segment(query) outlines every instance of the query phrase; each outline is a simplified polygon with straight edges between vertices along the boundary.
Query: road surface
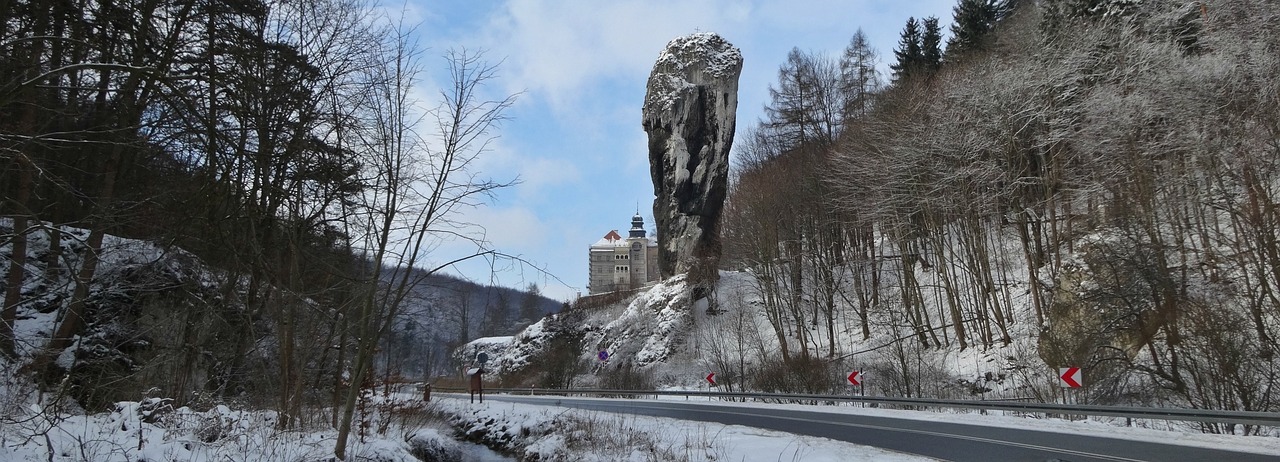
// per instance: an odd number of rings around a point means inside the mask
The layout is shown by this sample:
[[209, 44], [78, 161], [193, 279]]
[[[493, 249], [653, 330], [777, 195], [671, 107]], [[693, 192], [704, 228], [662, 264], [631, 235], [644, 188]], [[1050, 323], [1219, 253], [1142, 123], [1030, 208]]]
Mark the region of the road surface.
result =
[[[1239, 462], [1280, 460], [1280, 454], [1266, 455], [1217, 449], [1045, 431], [848, 414], [778, 409], [763, 407], [722, 406], [683, 401], [624, 399], [611, 400], [540, 396], [495, 395], [486, 396], [488, 400], [568, 407], [608, 412], [634, 414], [746, 426], [820, 437], [951, 461], [1037, 461], [1089, 462], [1098, 461], [1184, 461]], [[1177, 433], [1170, 433], [1171, 441], [1177, 437]]]

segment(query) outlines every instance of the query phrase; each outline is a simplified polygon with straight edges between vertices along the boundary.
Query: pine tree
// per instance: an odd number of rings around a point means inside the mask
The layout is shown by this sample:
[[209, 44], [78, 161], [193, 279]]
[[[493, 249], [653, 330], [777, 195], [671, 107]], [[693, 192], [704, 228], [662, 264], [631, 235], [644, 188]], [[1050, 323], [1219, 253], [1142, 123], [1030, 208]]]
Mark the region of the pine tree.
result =
[[946, 53], [949, 60], [958, 59], [970, 52], [988, 48], [991, 37], [991, 32], [998, 21], [1003, 18], [1008, 10], [1008, 5], [1007, 1], [989, 0], [961, 0], [953, 10], [953, 16], [954, 22], [951, 27], [951, 36], [947, 44]]
[[893, 79], [895, 83], [903, 81], [919, 74], [923, 61], [922, 34], [920, 26], [914, 17], [909, 17], [901, 34], [898, 48], [894, 52], [897, 63], [890, 66], [893, 72]]
[[938, 18], [931, 16], [923, 20], [923, 29], [921, 47], [923, 65], [929, 75], [933, 74], [940, 68], [942, 60], [941, 38], [941, 31]]

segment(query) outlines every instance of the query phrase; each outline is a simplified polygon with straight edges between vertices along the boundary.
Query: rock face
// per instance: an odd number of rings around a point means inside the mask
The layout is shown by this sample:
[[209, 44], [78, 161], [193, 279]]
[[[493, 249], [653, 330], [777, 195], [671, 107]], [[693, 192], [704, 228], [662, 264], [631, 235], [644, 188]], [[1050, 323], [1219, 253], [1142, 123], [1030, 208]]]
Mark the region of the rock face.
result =
[[649, 77], [643, 112], [643, 127], [647, 133], [652, 177], [656, 196], [653, 207], [659, 242], [659, 265], [663, 279], [687, 272], [696, 295], [713, 287], [718, 275], [717, 270], [720, 254], [720, 217], [726, 195], [729, 155], [735, 131], [738, 83], [743, 61], [740, 50], [715, 33], [699, 33], [671, 40], [660, 55]]

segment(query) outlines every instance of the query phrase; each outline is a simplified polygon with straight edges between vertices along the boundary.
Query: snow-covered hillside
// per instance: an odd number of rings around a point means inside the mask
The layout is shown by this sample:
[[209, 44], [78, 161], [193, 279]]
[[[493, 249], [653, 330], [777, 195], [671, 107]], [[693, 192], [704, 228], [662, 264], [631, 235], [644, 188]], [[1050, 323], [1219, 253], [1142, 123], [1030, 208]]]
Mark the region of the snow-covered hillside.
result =
[[[571, 328], [583, 337], [575, 359], [579, 366], [575, 386], [598, 386], [613, 370], [636, 369], [653, 381], [654, 386], [684, 389], [706, 388], [705, 375], [715, 372], [723, 390], [759, 389], [746, 383], [753, 374], [765, 373], [764, 368], [775, 366], [779, 343], [755, 288], [756, 281], [750, 272], [722, 271], [717, 291], [718, 309], [694, 308], [681, 275], [653, 286], [617, 304], [586, 312], [561, 313], [545, 319], [513, 337], [482, 339], [463, 347], [466, 352], [486, 351], [492, 358], [490, 372], [517, 375], [542, 355], [556, 333]], [[971, 392], [1006, 397], [1025, 396], [1029, 385], [1040, 385], [1051, 377], [1050, 371], [1029, 370], [1024, 364], [1035, 360], [1036, 329], [1024, 322], [1010, 332], [1015, 341], [1007, 347], [991, 349], [921, 349], [896, 340], [902, 335], [887, 326], [878, 326], [872, 338], [863, 340], [853, 318], [837, 325], [836, 354], [815, 359], [825, 365], [811, 373], [829, 375], [815, 379], [827, 386], [823, 391], [841, 392], [845, 375], [855, 369], [862, 370], [869, 392], [888, 395], [904, 384], [903, 374], [921, 374], [920, 381], [933, 381], [928, 390], [950, 397], [968, 397]], [[810, 333], [818, 345], [828, 345], [824, 329], [814, 325]], [[900, 354], [909, 354], [914, 359], [903, 366]], [[926, 285], [930, 275], [922, 270], [920, 277]], [[558, 331], [548, 328], [563, 325]], [[475, 353], [461, 355], [470, 359]], [[602, 351], [608, 359], [599, 359]]]
[[[832, 327], [826, 326], [812, 303], [803, 333], [798, 333], [791, 313], [770, 314], [760, 278], [750, 271], [721, 271], [714, 309], [692, 303], [680, 276], [653, 286], [615, 305], [557, 314], [510, 339], [486, 343], [502, 385], [541, 386], [538, 373], [552, 364], [572, 370], [572, 379], [558, 382], [576, 387], [707, 389], [729, 391], [797, 391], [834, 394], [855, 393], [884, 396], [918, 396], [957, 399], [1019, 399], [1068, 403], [1187, 406], [1157, 392], [1140, 394], [1138, 390], [1156, 389], [1142, 374], [1106, 368], [1107, 364], [1085, 369], [1083, 390], [1064, 390], [1058, 377], [1058, 366], [1044, 359], [1061, 353], [1042, 350], [1061, 347], [1057, 336], [1088, 335], [1090, 325], [1070, 316], [1049, 317], [1058, 324], [1038, 322], [1016, 236], [997, 230], [992, 251], [1008, 279], [1000, 280], [998, 294], [1011, 317], [1000, 326], [1008, 335], [1008, 342], [962, 347], [956, 342], [926, 347], [899, 312], [903, 284], [893, 270], [881, 273], [884, 308], [868, 313], [871, 334], [865, 338], [852, 300], [840, 300]], [[1064, 256], [1061, 265], [1069, 270], [1055, 290], [1084, 295], [1095, 285], [1088, 275], [1099, 275], [1097, 248], [1115, 240], [1104, 233], [1084, 237], [1077, 253]], [[969, 298], [973, 293], [944, 291], [946, 274], [969, 270], [961, 266], [941, 267], [919, 263], [911, 270], [925, 313], [944, 317], [949, 297]], [[552, 354], [553, 338], [577, 337], [570, 355], [563, 345]], [[1140, 350], [1130, 358], [1137, 367], [1149, 367], [1152, 358]], [[852, 388], [845, 379], [857, 369], [863, 387]], [[789, 362], [781, 359], [781, 342], [788, 342], [793, 357]], [[902, 261], [889, 247], [880, 251], [888, 261]], [[717, 386], [712, 389], [704, 377], [716, 372]], [[937, 329], [928, 335], [950, 336], [949, 329]], [[797, 355], [803, 337], [808, 358]], [[1232, 431], [1227, 425], [1215, 431]]]

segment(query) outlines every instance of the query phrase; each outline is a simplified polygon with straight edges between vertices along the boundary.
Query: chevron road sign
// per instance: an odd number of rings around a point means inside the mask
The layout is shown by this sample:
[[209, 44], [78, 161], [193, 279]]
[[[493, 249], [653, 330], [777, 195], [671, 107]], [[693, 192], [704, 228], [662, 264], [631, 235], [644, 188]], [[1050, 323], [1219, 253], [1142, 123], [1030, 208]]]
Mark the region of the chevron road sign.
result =
[[1068, 367], [1066, 368], [1059, 368], [1060, 385], [1069, 388], [1077, 388], [1082, 386], [1082, 379], [1081, 368], [1077, 367]]

